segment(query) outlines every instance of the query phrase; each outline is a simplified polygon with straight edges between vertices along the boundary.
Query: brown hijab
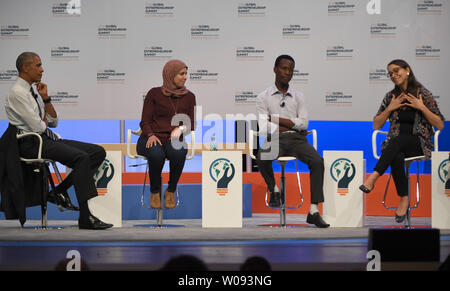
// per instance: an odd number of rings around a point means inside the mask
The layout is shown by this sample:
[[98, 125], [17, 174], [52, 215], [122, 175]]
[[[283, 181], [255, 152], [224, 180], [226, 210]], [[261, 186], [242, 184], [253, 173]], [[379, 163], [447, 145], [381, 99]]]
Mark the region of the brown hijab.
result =
[[187, 68], [186, 64], [179, 60], [169, 60], [165, 65], [162, 72], [163, 80], [162, 91], [163, 95], [168, 96], [172, 96], [179, 97], [187, 93], [188, 91], [186, 87], [177, 88], [174, 82], [175, 77], [183, 68]]

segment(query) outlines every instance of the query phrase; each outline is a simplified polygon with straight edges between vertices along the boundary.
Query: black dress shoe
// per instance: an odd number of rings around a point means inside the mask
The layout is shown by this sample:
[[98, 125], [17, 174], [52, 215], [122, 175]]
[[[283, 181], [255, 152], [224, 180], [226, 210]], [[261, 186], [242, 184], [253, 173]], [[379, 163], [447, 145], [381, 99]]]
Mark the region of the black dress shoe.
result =
[[86, 218], [82, 219], [81, 217], [78, 222], [79, 224], [79, 229], [86, 229], [97, 230], [101, 230], [105, 229], [110, 228], [114, 225], [106, 223], [105, 223], [100, 220], [91, 214]]
[[65, 190], [64, 192], [55, 194], [54, 190], [53, 190], [48, 193], [47, 201], [48, 201], [57, 205], [58, 209], [62, 212], [66, 210], [80, 211], [78, 207], [72, 204], [71, 200], [67, 192]]
[[320, 228], [326, 228], [330, 226], [330, 225], [325, 222], [322, 218], [319, 212], [317, 212], [313, 214], [308, 213], [306, 222], [310, 224], [314, 224], [316, 226]]
[[279, 208], [281, 205], [281, 194], [278, 192], [271, 192], [270, 194], [269, 207]]

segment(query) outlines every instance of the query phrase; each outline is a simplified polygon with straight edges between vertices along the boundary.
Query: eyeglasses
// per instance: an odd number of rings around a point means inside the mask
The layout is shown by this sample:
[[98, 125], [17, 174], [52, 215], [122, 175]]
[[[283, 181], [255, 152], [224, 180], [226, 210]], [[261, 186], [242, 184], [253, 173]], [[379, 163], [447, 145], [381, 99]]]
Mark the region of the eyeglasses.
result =
[[399, 75], [398, 74], [401, 69], [404, 69], [400, 67], [396, 67], [398, 68], [394, 68], [391, 72], [389, 72], [386, 74], [388, 78], [391, 78], [393, 74]]

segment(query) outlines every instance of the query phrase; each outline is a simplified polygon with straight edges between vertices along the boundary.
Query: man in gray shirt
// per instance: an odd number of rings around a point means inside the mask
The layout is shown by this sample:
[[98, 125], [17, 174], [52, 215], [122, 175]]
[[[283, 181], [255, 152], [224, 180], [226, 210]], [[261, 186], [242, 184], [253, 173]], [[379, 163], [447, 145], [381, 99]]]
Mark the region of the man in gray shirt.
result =
[[[33, 132], [40, 134], [42, 138], [42, 158], [54, 160], [74, 169], [55, 189], [54, 193], [49, 193], [50, 198], [65, 192], [64, 197], [68, 197], [66, 191], [69, 187], [74, 186], [79, 206], [80, 215], [78, 223], [80, 229], [105, 229], [113, 226], [103, 222], [91, 214], [88, 205], [88, 200], [98, 195], [93, 177], [94, 174], [103, 161], [106, 155], [105, 151], [102, 147], [97, 145], [59, 138], [49, 127], [56, 127], [58, 123], [58, 118], [47, 92], [47, 85], [41, 82], [44, 69], [40, 58], [36, 53], [24, 52], [16, 59], [16, 65], [19, 75], [16, 82], [10, 89], [5, 101], [5, 111], [11, 124], [17, 128], [18, 133]], [[19, 140], [19, 149], [22, 156], [29, 157], [36, 156], [39, 144], [35, 137], [26, 137]], [[37, 94], [32, 86], [34, 83], [39, 95]]]
[[[281, 55], [276, 59], [274, 68], [275, 78], [275, 84], [258, 95], [257, 100], [257, 111], [260, 116], [266, 116], [268, 120], [259, 123], [260, 132], [267, 134], [267, 140], [258, 154], [256, 162], [261, 174], [269, 188], [270, 194], [269, 206], [274, 207], [280, 207], [281, 200], [281, 196], [275, 181], [272, 166], [272, 160], [280, 156], [293, 156], [308, 165], [310, 172], [311, 207], [307, 217], [307, 222], [321, 228], [325, 228], [329, 226], [322, 218], [318, 210], [318, 203], [324, 202], [323, 188], [324, 172], [324, 160], [308, 142], [306, 138], [306, 131], [308, 124], [308, 119], [303, 94], [290, 87], [289, 83], [292, 78], [295, 65], [295, 61], [291, 56], [285, 55]], [[267, 153], [273, 152], [274, 148], [278, 148], [278, 153], [271, 159], [265, 157]], [[275, 132], [271, 132], [270, 128], [275, 129]]]

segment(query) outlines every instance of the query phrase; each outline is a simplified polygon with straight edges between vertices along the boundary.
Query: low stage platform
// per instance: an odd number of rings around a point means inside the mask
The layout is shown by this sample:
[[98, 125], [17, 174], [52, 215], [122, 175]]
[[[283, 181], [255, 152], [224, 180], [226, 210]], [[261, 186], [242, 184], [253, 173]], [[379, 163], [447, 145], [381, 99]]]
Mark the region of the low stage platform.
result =
[[[401, 228], [392, 217], [365, 217], [365, 227], [357, 228], [335, 228], [319, 229], [306, 223], [306, 215], [298, 214], [291, 214], [287, 216], [288, 227], [284, 228], [267, 226], [279, 224], [279, 214], [254, 214], [249, 218], [244, 218], [244, 228], [202, 228], [200, 219], [167, 219], [163, 222], [169, 227], [158, 228], [149, 226], [156, 222], [152, 220], [124, 220], [122, 228], [114, 228], [103, 231], [79, 230], [75, 220], [49, 220], [48, 224], [50, 228], [46, 230], [33, 228], [40, 226], [40, 221], [32, 220], [26, 222], [25, 228], [21, 228], [18, 221], [0, 220], [0, 270], [54, 270], [70, 250], [77, 250], [89, 270], [133, 270], [146, 271], [159, 270], [170, 258], [180, 255], [192, 255], [202, 260], [211, 271], [237, 271], [247, 258], [258, 255], [269, 261], [272, 271], [333, 270], [366, 270], [369, 232], [370, 228]], [[450, 254], [450, 230], [440, 230], [440, 262], [396, 262], [382, 263], [381, 270], [437, 270]], [[412, 218], [413, 228], [431, 228], [430, 218]], [[51, 228], [62, 225], [63, 229]]]

